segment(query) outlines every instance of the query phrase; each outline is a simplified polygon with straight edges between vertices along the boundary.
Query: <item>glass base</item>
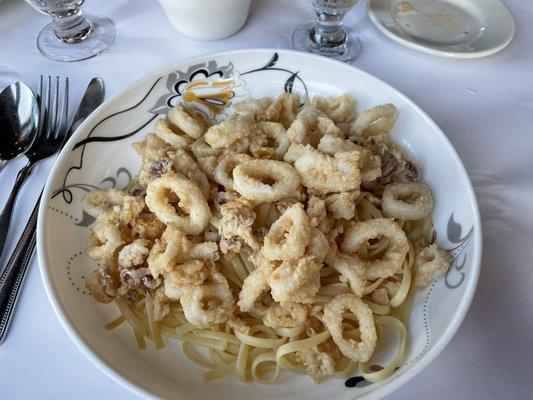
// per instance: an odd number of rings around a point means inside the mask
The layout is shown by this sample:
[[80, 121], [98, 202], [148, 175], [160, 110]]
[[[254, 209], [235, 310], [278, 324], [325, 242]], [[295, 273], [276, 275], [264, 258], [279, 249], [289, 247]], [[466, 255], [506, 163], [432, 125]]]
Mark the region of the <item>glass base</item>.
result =
[[88, 37], [81, 41], [76, 43], [66, 43], [62, 41], [57, 37], [53, 28], [53, 23], [46, 26], [39, 34], [37, 41], [37, 46], [40, 52], [46, 57], [55, 61], [69, 62], [87, 59], [97, 55], [109, 47], [114, 43], [116, 36], [116, 30], [114, 25], [108, 18], [91, 16], [90, 15], [86, 17], [93, 28]]
[[340, 61], [347, 62], [354, 60], [361, 52], [363, 48], [363, 43], [361, 38], [358, 33], [351, 29], [343, 26], [342, 28], [346, 33], [346, 41], [341, 45], [333, 47], [319, 45], [311, 39], [311, 37], [313, 30], [316, 25], [316, 21], [313, 20], [299, 25], [292, 35], [292, 45], [294, 49], [313, 53], [336, 59]]

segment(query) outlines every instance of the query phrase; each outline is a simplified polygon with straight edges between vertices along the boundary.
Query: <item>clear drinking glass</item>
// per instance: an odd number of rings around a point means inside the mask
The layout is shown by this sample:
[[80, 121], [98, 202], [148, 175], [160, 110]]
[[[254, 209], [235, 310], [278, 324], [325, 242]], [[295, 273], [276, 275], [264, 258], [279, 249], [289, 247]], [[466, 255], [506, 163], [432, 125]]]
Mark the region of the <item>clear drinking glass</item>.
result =
[[315, 53], [347, 62], [356, 58], [361, 52], [363, 45], [362, 40], [358, 33], [353, 30], [342, 25], [343, 20], [346, 14], [354, 7], [358, 0], [309, 0], [317, 15], [316, 20], [306, 22], [300, 25], [293, 34], [292, 39], [292, 44], [295, 49]]
[[116, 36], [116, 30], [112, 22], [108, 19], [103, 17], [87, 16], [82, 13], [81, 8], [84, 0], [24, 0], [29, 4], [42, 13], [51, 17], [53, 21], [40, 32], [37, 39], [37, 45], [40, 52], [46, 57], [53, 60], [66, 62], [82, 60], [95, 56], [113, 44]]

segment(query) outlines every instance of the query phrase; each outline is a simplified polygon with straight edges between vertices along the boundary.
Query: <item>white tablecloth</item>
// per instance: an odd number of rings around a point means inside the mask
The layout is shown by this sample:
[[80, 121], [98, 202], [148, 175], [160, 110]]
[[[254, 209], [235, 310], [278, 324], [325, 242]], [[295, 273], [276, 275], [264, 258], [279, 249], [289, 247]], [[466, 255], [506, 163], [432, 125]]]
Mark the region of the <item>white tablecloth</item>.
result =
[[[460, 330], [438, 359], [408, 384], [392, 395], [393, 399], [526, 399], [533, 395], [533, 230], [533, 12], [531, 1], [507, 0], [517, 22], [517, 36], [507, 49], [491, 57], [474, 60], [450, 60], [414, 52], [388, 40], [374, 28], [367, 18], [364, 4], [360, 4], [347, 18], [348, 25], [356, 27], [365, 40], [365, 49], [355, 65], [391, 84], [419, 104], [447, 134], [463, 161], [474, 184], [483, 218], [484, 238], [483, 264], [478, 289], [471, 308]], [[19, 0], [0, 1], [0, 88], [15, 80], [24, 80], [35, 87], [39, 74], [62, 74], [71, 78], [73, 104], [77, 104], [83, 89], [93, 75], [104, 78], [108, 96], [115, 94], [134, 80], [155, 69], [182, 58], [207, 52], [248, 47], [288, 47], [288, 38], [297, 24], [311, 16], [311, 11], [304, 0], [255, 0], [247, 25], [233, 37], [213, 42], [199, 42], [182, 36], [171, 28], [156, 0], [91, 0], [84, 6], [88, 12], [108, 16], [116, 23], [119, 33], [117, 42], [109, 51], [90, 60], [69, 64], [56, 63], [43, 58], [34, 46], [37, 33], [49, 20]], [[0, 350], [0, 399], [52, 398], [57, 399], [134, 399], [132, 393], [120, 387], [89, 362], [67, 337], [50, 307], [34, 260], [30, 268], [9, 336]], [[49, 160], [39, 167], [21, 193], [10, 237], [11, 249], [23, 226], [53, 161]], [[0, 205], [5, 199], [22, 159], [9, 166], [0, 177]]]

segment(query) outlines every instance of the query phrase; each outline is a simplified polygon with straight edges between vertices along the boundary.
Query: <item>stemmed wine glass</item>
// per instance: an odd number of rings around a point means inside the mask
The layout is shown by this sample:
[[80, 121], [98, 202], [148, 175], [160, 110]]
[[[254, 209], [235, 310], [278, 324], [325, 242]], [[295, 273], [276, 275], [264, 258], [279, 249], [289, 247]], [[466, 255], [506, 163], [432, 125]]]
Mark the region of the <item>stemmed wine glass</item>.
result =
[[116, 36], [116, 28], [108, 18], [83, 15], [81, 8], [84, 0], [24, 0], [29, 4], [42, 13], [51, 17], [54, 21], [47, 25], [39, 34], [37, 40], [37, 46], [40, 52], [46, 57], [53, 60], [66, 62], [83, 60], [95, 56], [113, 44]]
[[361, 52], [363, 45], [362, 41], [358, 33], [353, 30], [342, 25], [343, 20], [346, 14], [354, 7], [358, 0], [309, 0], [317, 15], [316, 20], [306, 22], [300, 25], [293, 34], [292, 39], [292, 44], [295, 49], [315, 53], [347, 62], [356, 58]]

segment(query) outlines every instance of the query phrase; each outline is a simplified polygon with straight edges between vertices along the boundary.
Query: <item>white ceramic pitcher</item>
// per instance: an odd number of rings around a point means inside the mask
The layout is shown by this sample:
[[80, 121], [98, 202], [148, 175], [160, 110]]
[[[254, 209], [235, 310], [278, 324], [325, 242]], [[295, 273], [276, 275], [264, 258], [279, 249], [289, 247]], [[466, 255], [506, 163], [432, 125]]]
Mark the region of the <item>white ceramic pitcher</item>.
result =
[[238, 31], [245, 23], [249, 11], [251, 0], [159, 0], [161, 5], [169, 20], [175, 29], [183, 34], [197, 39], [208, 40], [214, 40], [223, 38], [231, 35]]

